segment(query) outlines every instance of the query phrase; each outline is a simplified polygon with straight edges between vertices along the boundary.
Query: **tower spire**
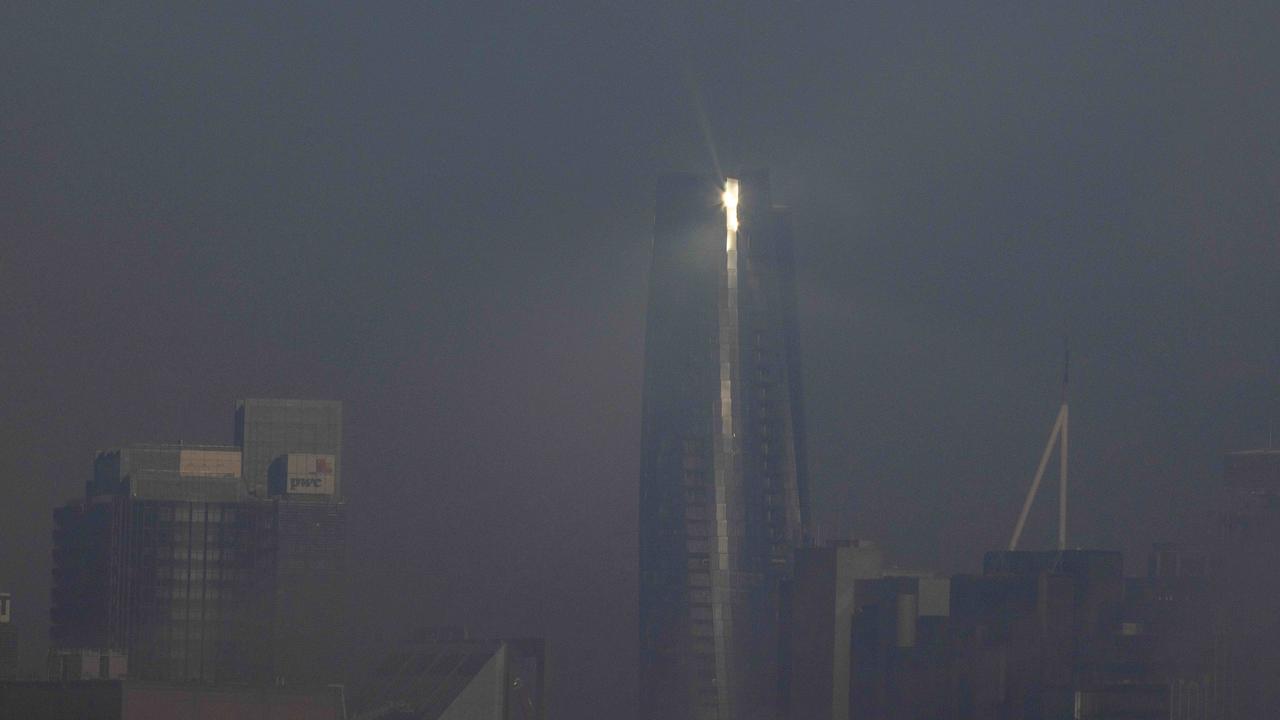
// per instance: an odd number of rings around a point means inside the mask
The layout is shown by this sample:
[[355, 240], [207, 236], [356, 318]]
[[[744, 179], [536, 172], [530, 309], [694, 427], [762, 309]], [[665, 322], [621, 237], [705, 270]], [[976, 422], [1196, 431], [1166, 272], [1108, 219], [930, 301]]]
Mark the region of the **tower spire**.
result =
[[1062, 390], [1063, 402], [1065, 403], [1067, 399], [1069, 383], [1070, 349], [1069, 338], [1064, 335], [1064, 358], [1063, 373]]

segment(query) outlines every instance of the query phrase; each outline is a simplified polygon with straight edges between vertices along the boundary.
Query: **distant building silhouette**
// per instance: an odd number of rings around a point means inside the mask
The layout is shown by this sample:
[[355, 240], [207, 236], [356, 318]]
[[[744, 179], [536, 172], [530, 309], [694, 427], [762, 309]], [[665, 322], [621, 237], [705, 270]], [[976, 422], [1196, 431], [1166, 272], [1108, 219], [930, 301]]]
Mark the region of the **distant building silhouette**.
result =
[[0, 682], [0, 718], [28, 720], [298, 720], [346, 720], [343, 687], [334, 685], [284, 686], [220, 685], [117, 679], [60, 682], [34, 681]]
[[795, 576], [787, 594], [784, 686], [790, 688], [782, 717], [800, 720], [1218, 720], [1220, 690], [1209, 583], [1204, 574], [1204, 560], [1165, 544], [1154, 549], [1147, 577], [1126, 579], [1118, 551], [992, 552], [985, 557], [983, 574], [942, 577], [884, 569], [878, 548], [861, 542], [799, 551]]
[[1280, 450], [1267, 449], [1226, 453], [1224, 479], [1229, 500], [1220, 522], [1220, 535], [1212, 565], [1215, 584], [1219, 586], [1218, 626], [1221, 636], [1225, 707], [1224, 720], [1238, 720], [1280, 716], [1280, 634], [1280, 497]]
[[658, 183], [645, 350], [640, 497], [640, 705], [642, 718], [745, 720], [774, 716], [775, 695], [776, 622], [779, 582], [789, 574], [792, 552], [802, 541], [806, 489], [803, 418], [789, 214], [772, 205], [767, 174], [760, 173], [737, 180], [685, 174], [664, 176]]
[[545, 642], [539, 639], [512, 639], [490, 640], [470, 638], [458, 628], [439, 628], [416, 633], [409, 641], [382, 660], [352, 698], [353, 720], [545, 720]]
[[855, 609], [855, 595], [859, 587], [858, 581], [882, 577], [886, 568], [882, 548], [864, 541], [852, 541], [797, 550], [793, 578], [785, 587], [783, 609], [783, 658], [780, 662], [779, 702], [788, 717], [816, 720], [834, 720], [848, 717], [851, 645], [849, 641]]
[[[127, 676], [137, 679], [216, 682], [335, 681], [340, 678], [336, 638], [343, 625], [344, 537], [340, 468], [341, 408], [340, 403], [284, 400], [242, 401], [237, 412], [236, 439], [250, 438], [254, 463], [241, 445], [136, 445], [100, 453], [85, 498], [55, 510], [50, 675], [67, 679]], [[103, 664], [96, 669], [88, 659], [97, 656]]]
[[342, 464], [342, 406], [340, 402], [311, 400], [248, 399], [237, 404], [235, 439], [243, 453], [243, 478], [250, 492], [270, 499], [272, 533], [271, 636], [274, 677], [306, 681], [338, 678], [341, 664], [337, 639], [345, 624], [345, 509]]
[[7, 593], [0, 593], [0, 680], [11, 680], [16, 678], [18, 673], [17, 638], [16, 628], [12, 622], [12, 614], [11, 595]]

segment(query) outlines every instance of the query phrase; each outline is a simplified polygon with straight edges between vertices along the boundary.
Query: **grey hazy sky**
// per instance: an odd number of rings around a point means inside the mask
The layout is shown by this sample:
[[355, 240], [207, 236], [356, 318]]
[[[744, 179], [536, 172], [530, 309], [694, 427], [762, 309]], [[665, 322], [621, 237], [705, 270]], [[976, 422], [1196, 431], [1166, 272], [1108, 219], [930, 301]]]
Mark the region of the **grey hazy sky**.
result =
[[[1147, 543], [1203, 531], [1224, 448], [1262, 445], [1280, 424], [1280, 249], [1280, 75], [1274, 3], [697, 3], [543, 3], [497, 11], [486, 3], [132, 5], [126, 7], [9, 2], [0, 12], [0, 590], [11, 589], [29, 665], [44, 652], [51, 507], [81, 492], [96, 449], [137, 441], [231, 441], [233, 400], [246, 395], [344, 399], [357, 655], [396, 638], [396, 626], [463, 622], [483, 634], [543, 634], [551, 640], [553, 709], [560, 718], [630, 717], [634, 684], [636, 509], [643, 318], [654, 177], [661, 171], [712, 168], [693, 100], [699, 96], [724, 168], [772, 167], [779, 199], [794, 207], [816, 517], [827, 527], [881, 540], [907, 565], [975, 570], [982, 552], [1005, 542], [1057, 405], [1062, 335], [1073, 342], [1073, 544], [1125, 548], [1134, 567]], [[1044, 497], [1026, 542], [1049, 544], [1053, 503]]]

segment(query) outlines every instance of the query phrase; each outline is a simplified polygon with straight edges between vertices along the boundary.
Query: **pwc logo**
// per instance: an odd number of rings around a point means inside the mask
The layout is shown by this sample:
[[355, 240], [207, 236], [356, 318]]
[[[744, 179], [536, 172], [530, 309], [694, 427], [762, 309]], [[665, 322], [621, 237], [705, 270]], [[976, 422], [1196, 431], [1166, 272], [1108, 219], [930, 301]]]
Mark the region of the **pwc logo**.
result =
[[318, 490], [322, 490], [324, 485], [324, 479], [319, 477], [291, 477], [289, 480], [289, 490], [292, 492], [297, 491]]

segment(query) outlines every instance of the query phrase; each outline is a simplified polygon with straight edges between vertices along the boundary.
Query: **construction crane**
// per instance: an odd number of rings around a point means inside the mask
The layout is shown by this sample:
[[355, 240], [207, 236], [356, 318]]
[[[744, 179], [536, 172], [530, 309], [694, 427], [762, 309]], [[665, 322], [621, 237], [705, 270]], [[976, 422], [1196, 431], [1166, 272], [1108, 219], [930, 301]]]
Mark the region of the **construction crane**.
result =
[[1066, 550], [1067, 506], [1068, 468], [1068, 436], [1069, 414], [1068, 392], [1069, 384], [1069, 362], [1070, 358], [1069, 345], [1064, 350], [1064, 364], [1061, 405], [1040, 460], [1032, 483], [1023, 505], [1009, 544], [1009, 551], [1016, 550], [1031, 507], [1038, 491], [1051, 455], [1055, 447], [1059, 443], [1060, 474], [1058, 514], [1058, 551]]

